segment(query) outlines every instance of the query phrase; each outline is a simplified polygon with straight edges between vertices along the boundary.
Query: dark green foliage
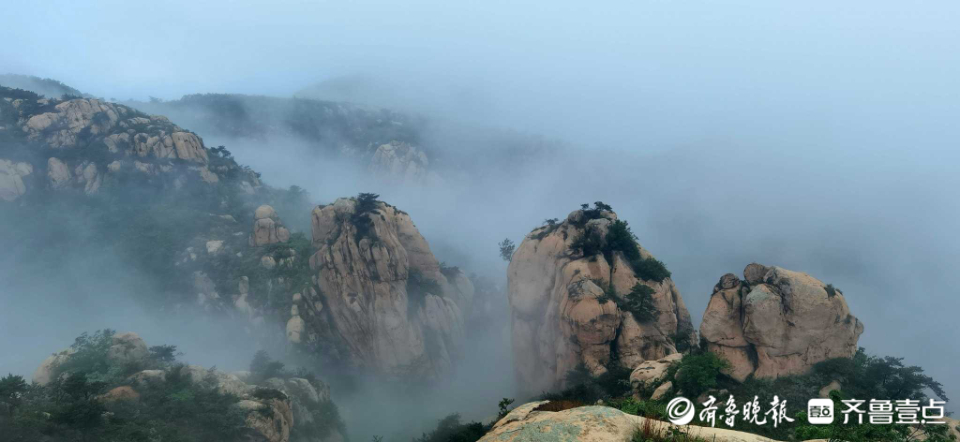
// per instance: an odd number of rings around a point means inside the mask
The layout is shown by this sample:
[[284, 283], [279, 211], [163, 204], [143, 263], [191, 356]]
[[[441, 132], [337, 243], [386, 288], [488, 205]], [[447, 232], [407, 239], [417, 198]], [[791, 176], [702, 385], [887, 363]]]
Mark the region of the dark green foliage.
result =
[[604, 241], [602, 236], [599, 231], [591, 226], [587, 226], [583, 232], [574, 237], [570, 247], [571, 251], [584, 257], [592, 257], [604, 251]]
[[161, 345], [157, 346], [153, 346], [149, 348], [151, 360], [154, 360], [157, 365], [166, 366], [173, 363], [182, 353], [177, 351], [177, 347], [174, 345]]
[[486, 432], [489, 429], [480, 422], [472, 422], [464, 424], [460, 422], [461, 416], [457, 413], [453, 413], [440, 420], [436, 428], [428, 434], [424, 434], [419, 438], [414, 438], [414, 442], [474, 442], [480, 439]]
[[584, 257], [591, 257], [602, 253], [611, 264], [615, 253], [622, 253], [636, 275], [643, 280], [661, 282], [672, 275], [662, 262], [651, 257], [647, 258], [642, 257], [637, 240], [626, 221], [616, 220], [609, 227], [606, 235], [602, 236], [599, 231], [591, 226], [585, 226], [582, 232], [575, 237], [570, 247], [571, 251]]
[[79, 358], [70, 364], [47, 385], [25, 386], [21, 377], [10, 376], [0, 379], [0, 395], [9, 394], [18, 398], [11, 416], [0, 416], [0, 439], [13, 442], [41, 441], [56, 442], [76, 441], [173, 442], [231, 442], [242, 439], [244, 428], [244, 413], [234, 406], [238, 401], [235, 396], [219, 394], [212, 374], [201, 382], [195, 382], [184, 365], [174, 363], [169, 358], [176, 355], [175, 346], [157, 346], [144, 369], [165, 369], [165, 382], [145, 382], [135, 387], [140, 399], [133, 401], [104, 401], [99, 397], [106, 391], [120, 385], [128, 385], [126, 380], [102, 374], [122, 372], [125, 367], [117, 367], [107, 359], [103, 349], [113, 333], [106, 329], [92, 335], [82, 334], [75, 342], [76, 353], [69, 359]]
[[640, 279], [661, 282], [672, 275], [662, 262], [651, 257], [647, 258], [642, 257], [637, 240], [626, 221], [616, 220], [610, 227], [605, 239], [604, 254], [609, 256], [614, 252], [622, 252], [634, 271]]
[[633, 286], [630, 291], [619, 304], [620, 309], [631, 313], [637, 322], [648, 322], [656, 319], [658, 315], [658, 311], [655, 304], [652, 295], [655, 291], [647, 285], [637, 283]]
[[365, 238], [376, 238], [376, 234], [373, 221], [369, 215], [378, 212], [378, 204], [377, 199], [380, 195], [373, 193], [360, 193], [356, 199], [355, 211], [351, 218], [351, 222], [354, 226], [356, 230], [355, 239], [358, 242]]
[[104, 382], [88, 380], [86, 372], [74, 372], [63, 378], [58, 379], [51, 383], [59, 407], [52, 414], [52, 421], [71, 427], [81, 429], [87, 429], [99, 426], [102, 422], [101, 415], [105, 410], [103, 404], [95, 398], [106, 390], [107, 384]]
[[634, 260], [630, 261], [631, 266], [639, 278], [646, 280], [650, 280], [660, 282], [671, 276], [671, 272], [666, 267], [664, 263], [652, 257], [650, 258], [643, 258], [639, 260]]
[[692, 338], [693, 334], [691, 329], [678, 329], [677, 333], [670, 336], [670, 338], [673, 342], [678, 352], [685, 353], [694, 349]]
[[449, 281], [461, 274], [461, 269], [457, 266], [448, 266], [444, 261], [439, 264], [441, 274], [442, 273]]
[[406, 283], [408, 316], [414, 316], [419, 308], [423, 306], [427, 295], [443, 296], [442, 289], [438, 282], [425, 276], [419, 269], [409, 268]]
[[287, 395], [281, 391], [273, 388], [268, 388], [258, 387], [253, 392], [252, 396], [258, 399], [265, 400], [283, 400], [287, 399]]
[[86, 378], [98, 381], [115, 381], [128, 375], [141, 368], [136, 366], [124, 367], [112, 366], [106, 357], [113, 342], [114, 331], [109, 329], [96, 331], [92, 336], [85, 332], [79, 336], [71, 347], [75, 352], [70, 358], [54, 370], [55, 375], [80, 373]]
[[599, 376], [594, 377], [584, 365], [580, 364], [574, 369], [568, 372], [565, 381], [565, 388], [557, 393], [542, 394], [541, 400], [560, 401], [569, 401], [587, 404], [593, 404], [601, 399], [605, 401], [626, 396], [631, 394], [631, 387], [629, 381], [629, 377], [632, 370], [622, 366], [616, 361], [611, 361], [607, 366], [607, 371]]
[[828, 295], [828, 297], [832, 297], [836, 296], [837, 293], [842, 294], [842, 292], [840, 289], [836, 288], [831, 284], [828, 284], [825, 288], [826, 291]]
[[603, 212], [608, 211], [612, 211], [612, 207], [600, 201], [594, 202], [594, 208], [589, 210], [589, 204], [582, 204], [581, 209], [583, 213], [583, 217], [574, 224], [582, 228], [588, 221], [595, 219], [599, 219], [603, 217]]
[[685, 355], [676, 369], [671, 374], [677, 374], [674, 385], [687, 396], [696, 397], [705, 392], [718, 386], [722, 375], [721, 371], [729, 367], [729, 363], [712, 352], [705, 352], [698, 354]]
[[346, 427], [340, 416], [337, 406], [331, 400], [321, 402], [309, 411], [314, 419], [311, 423], [297, 422], [291, 430], [291, 440], [307, 440], [311, 438], [316, 438], [325, 439], [325, 437], [335, 431], [342, 435], [346, 435]]
[[505, 261], [509, 262], [512, 260], [512, 256], [515, 250], [515, 243], [506, 237], [503, 241], [498, 244], [501, 258]]
[[9, 408], [11, 416], [22, 401], [22, 396], [26, 393], [28, 386], [23, 377], [18, 375], [8, 374], [7, 376], [0, 378], [0, 404], [6, 404]]
[[276, 377], [282, 377], [286, 374], [284, 369], [285, 365], [281, 362], [273, 360], [265, 350], [259, 350], [255, 355], [250, 365], [251, 379], [256, 383], [262, 382], [268, 379]]
[[498, 404], [498, 418], [502, 418], [508, 414], [511, 410], [510, 406], [516, 401], [512, 398], [503, 398]]

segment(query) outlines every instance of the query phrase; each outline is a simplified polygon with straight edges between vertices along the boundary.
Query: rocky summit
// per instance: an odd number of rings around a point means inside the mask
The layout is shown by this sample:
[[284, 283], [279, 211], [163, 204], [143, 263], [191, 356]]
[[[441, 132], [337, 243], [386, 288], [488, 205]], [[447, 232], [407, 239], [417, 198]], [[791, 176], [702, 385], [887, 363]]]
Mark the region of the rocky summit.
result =
[[435, 375], [448, 370], [461, 351], [464, 332], [464, 314], [470, 307], [474, 290], [470, 281], [459, 271], [445, 273], [408, 215], [397, 208], [362, 195], [356, 199], [341, 198], [332, 204], [314, 209], [312, 216], [312, 242], [317, 251], [310, 259], [310, 266], [315, 273], [316, 287], [300, 298], [296, 305], [299, 319], [291, 319], [287, 330], [304, 328], [295, 338], [306, 345], [315, 345], [324, 332], [340, 338], [339, 346], [353, 364], [395, 374]]
[[613, 364], [631, 369], [645, 360], [656, 359], [677, 352], [677, 346], [695, 343], [691, 319], [681, 296], [662, 264], [638, 244], [626, 224], [613, 212], [602, 207], [572, 211], [564, 221], [553, 220], [529, 233], [513, 255], [508, 270], [514, 360], [520, 385], [529, 392], [551, 391], [559, 387], [567, 373], [582, 365], [593, 375], [603, 374]]
[[741, 381], [752, 375], [759, 378], [775, 378], [780, 376], [806, 373], [816, 363], [833, 358], [850, 358], [858, 350], [857, 342], [864, 329], [863, 323], [852, 315], [841, 291], [804, 273], [753, 263], [744, 268], [742, 280], [733, 274], [725, 274], [714, 288], [700, 327], [701, 338], [707, 343], [707, 349], [721, 356], [732, 364], [728, 374]]

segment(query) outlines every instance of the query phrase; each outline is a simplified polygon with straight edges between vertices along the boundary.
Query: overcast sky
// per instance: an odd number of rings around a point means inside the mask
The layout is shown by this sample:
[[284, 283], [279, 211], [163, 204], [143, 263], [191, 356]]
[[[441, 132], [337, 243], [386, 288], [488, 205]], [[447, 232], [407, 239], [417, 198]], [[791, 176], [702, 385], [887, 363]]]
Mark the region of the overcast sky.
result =
[[[233, 2], [26, 1], [4, 4], [5, 24], [0, 30], [0, 71], [55, 78], [88, 93], [109, 98], [177, 98], [187, 93], [226, 92], [287, 96], [315, 83], [351, 75], [371, 79], [383, 105], [411, 108], [429, 114], [563, 138], [582, 149], [620, 153], [610, 171], [599, 170], [580, 185], [549, 194], [549, 201], [517, 215], [531, 228], [543, 218], [564, 215], [583, 201], [606, 200], [631, 221], [643, 244], [671, 267], [696, 322], [700, 319], [711, 286], [725, 271], [738, 272], [751, 260], [806, 271], [843, 288], [856, 315], [867, 324], [861, 343], [873, 352], [907, 357], [944, 382], [957, 403], [960, 392], [955, 370], [960, 358], [960, 294], [953, 277], [960, 266], [958, 171], [960, 161], [960, 2], [846, 1], [759, 2], [725, 1], [512, 2], [487, 0], [472, 2], [413, 1]], [[491, 223], [490, 239], [523, 235]], [[436, 221], [417, 219], [428, 235], [445, 231]], [[611, 192], [608, 177], [621, 187]]]

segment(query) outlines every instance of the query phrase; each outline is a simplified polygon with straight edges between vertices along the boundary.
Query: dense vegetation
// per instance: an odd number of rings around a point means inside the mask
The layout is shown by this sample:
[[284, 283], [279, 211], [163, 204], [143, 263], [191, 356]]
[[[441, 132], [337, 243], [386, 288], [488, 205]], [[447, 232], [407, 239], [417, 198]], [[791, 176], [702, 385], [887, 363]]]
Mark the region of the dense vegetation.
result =
[[[70, 348], [74, 353], [52, 372], [52, 380], [48, 385], [27, 384], [21, 376], [9, 375], [0, 379], [0, 431], [4, 441], [50, 441], [197, 442], [216, 441], [231, 442], [242, 439], [251, 430], [245, 426], [245, 412], [236, 406], [240, 398], [217, 390], [218, 381], [212, 368], [198, 382], [195, 370], [177, 361], [178, 354], [174, 345], [151, 346], [148, 358], [123, 362], [110, 357], [114, 334], [112, 330], [102, 330], [92, 335], [82, 334]], [[334, 403], [327, 401], [310, 411], [316, 417], [312, 426], [293, 427], [293, 433], [338, 431], [345, 435], [343, 425]], [[261, 382], [269, 378], [288, 378], [295, 375], [283, 369], [283, 364], [272, 360], [264, 353], [258, 353], [251, 365], [251, 377]], [[144, 370], [162, 370], [160, 380], [132, 382], [131, 375]], [[282, 392], [268, 388], [258, 388], [252, 396], [260, 399], [287, 398]], [[317, 385], [316, 376], [301, 371], [296, 374]]]
[[[232, 405], [238, 401], [237, 397], [218, 393], [209, 379], [200, 383], [193, 383], [183, 364], [171, 360], [176, 347], [160, 346], [152, 348], [152, 357], [134, 364], [116, 364], [107, 357], [113, 338], [112, 330], [103, 330], [92, 335], [82, 334], [72, 346], [73, 355], [53, 372], [54, 380], [45, 386], [24, 384], [21, 378], [8, 376], [3, 383], [6, 387], [3, 396], [15, 399], [7, 414], [0, 418], [0, 431], [10, 442], [43, 440], [56, 441], [92, 440], [153, 441], [234, 441], [242, 434], [244, 422], [242, 413]], [[138, 389], [137, 400], [106, 399], [103, 394], [126, 382], [127, 377], [135, 372], [147, 369], [164, 371], [166, 379], [163, 383], [148, 383]]]

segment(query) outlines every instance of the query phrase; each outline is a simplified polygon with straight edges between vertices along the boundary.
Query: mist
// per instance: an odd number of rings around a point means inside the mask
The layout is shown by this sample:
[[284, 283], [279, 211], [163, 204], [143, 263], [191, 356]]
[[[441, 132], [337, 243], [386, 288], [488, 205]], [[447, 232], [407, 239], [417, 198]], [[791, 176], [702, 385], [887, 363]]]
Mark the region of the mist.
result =
[[[960, 3], [941, 1], [920, 5], [888, 1], [774, 3], [578, 2], [476, 3], [350, 1], [304, 2], [167, 2], [162, 5], [104, 1], [95, 6], [56, 1], [6, 5], [13, 20], [0, 30], [0, 61], [0, 71], [54, 78], [85, 93], [117, 100], [176, 99], [186, 94], [215, 92], [328, 99], [407, 112], [430, 120], [422, 140], [458, 167], [440, 183], [396, 183], [327, 152], [331, 149], [285, 133], [254, 139], [228, 137], [204, 126], [196, 114], [169, 115], [174, 122], [201, 135], [208, 147], [223, 145], [273, 187], [302, 186], [318, 204], [368, 191], [409, 213], [439, 259], [505, 283], [506, 264], [499, 258], [496, 243], [506, 237], [518, 243], [546, 218], [563, 218], [582, 203], [607, 202], [631, 226], [640, 243], [668, 266], [697, 327], [716, 280], [753, 262], [799, 270], [842, 288], [851, 310], [866, 326], [859, 344], [873, 354], [902, 357], [944, 384], [950, 398], [960, 397], [957, 379], [960, 295], [950, 276], [960, 267], [959, 200], [960, 79]], [[46, 355], [69, 344], [78, 333], [106, 327], [140, 332], [149, 344], [179, 344], [189, 362], [243, 370], [257, 347], [225, 339], [236, 325], [206, 322], [198, 317], [161, 318], [126, 295], [138, 285], [121, 263], [65, 265], [62, 283], [24, 277], [23, 266], [7, 256], [0, 271], [7, 283], [0, 293], [0, 352], [0, 372], [30, 373]], [[482, 336], [453, 379], [415, 399], [423, 407], [397, 406], [413, 399], [369, 381], [347, 389], [331, 385], [355, 441], [380, 433], [397, 440], [430, 428], [450, 410], [474, 420], [495, 415], [496, 399], [513, 395], [508, 317]], [[498, 147], [499, 138], [475, 136], [486, 131], [550, 140], [536, 155], [517, 157]], [[309, 213], [280, 215], [303, 227]], [[63, 304], [63, 291], [75, 291], [74, 303]], [[93, 278], [106, 267], [115, 278]], [[498, 308], [507, 316], [505, 293]]]

